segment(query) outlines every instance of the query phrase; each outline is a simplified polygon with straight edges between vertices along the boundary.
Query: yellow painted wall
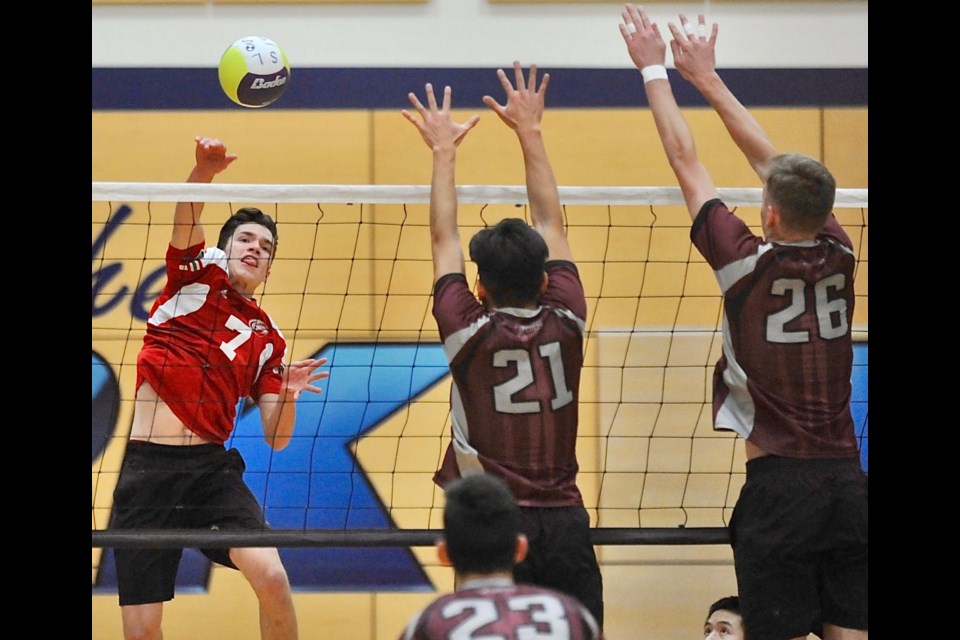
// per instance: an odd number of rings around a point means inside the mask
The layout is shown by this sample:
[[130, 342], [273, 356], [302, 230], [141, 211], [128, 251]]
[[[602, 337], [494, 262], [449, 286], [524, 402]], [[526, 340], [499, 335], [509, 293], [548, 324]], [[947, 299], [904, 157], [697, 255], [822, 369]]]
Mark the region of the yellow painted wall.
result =
[[[241, 158], [217, 179], [217, 183], [429, 184], [431, 156], [414, 128], [395, 111], [333, 111], [232, 110], [185, 112], [94, 112], [92, 119], [92, 180], [180, 182], [193, 166], [193, 135], [219, 136]], [[305, 357], [333, 336], [372, 335], [434, 341], [437, 337], [428, 308], [431, 283], [425, 207], [379, 207], [366, 211], [378, 221], [405, 220], [403, 227], [344, 224], [343, 230], [315, 237], [316, 206], [296, 205], [271, 209], [281, 226], [278, 259], [262, 300], [291, 342], [291, 358]], [[596, 526], [636, 526], [638, 486], [627, 472], [648, 454], [665, 472], [691, 465], [706, 473], [718, 465], [742, 471], [742, 447], [726, 434], [712, 434], [707, 419], [679, 414], [671, 422], [638, 414], [613, 416], [608, 405], [633, 393], [643, 396], [642, 380], [633, 391], [629, 367], [663, 347], [654, 337], [640, 348], [615, 341], [590, 345], [582, 392], [581, 483]], [[694, 256], [685, 281], [677, 280], [670, 256], [680, 256], [679, 265], [690, 255], [687, 212], [677, 207], [659, 207], [656, 212], [666, 228], [651, 233], [628, 218], [650, 213], [626, 211], [604, 230], [607, 209], [569, 208], [571, 241], [587, 286], [591, 328], [629, 327], [688, 319], [695, 325], [717, 321], [716, 284]], [[728, 547], [637, 547], [599, 548], [605, 578], [608, 640], [686, 640], [699, 634], [707, 604], [737, 590]], [[593, 110], [549, 110], [544, 120], [545, 137], [559, 184], [566, 186], [675, 186], [647, 109]], [[445, 434], [446, 388], [441, 385], [356, 447], [376, 489], [395, 503], [397, 524], [408, 528], [438, 527], [440, 496], [429, 480]], [[755, 109], [755, 114], [779, 148], [820, 157], [833, 170], [841, 188], [867, 188], [867, 109]], [[303, 639], [382, 640], [396, 638], [408, 617], [435, 594], [379, 593], [333, 594], [295, 594]], [[165, 635], [178, 640], [253, 640], [259, 637], [255, 597], [238, 572], [216, 567], [207, 594], [180, 595], [165, 607]], [[129, 423], [135, 359], [143, 329], [124, 307], [94, 321], [93, 348], [117, 365], [123, 399], [120, 434], [93, 468], [93, 527], [103, 529]], [[456, 112], [460, 120], [479, 112], [482, 121], [460, 146], [457, 170], [459, 184], [523, 184], [523, 165], [515, 137], [492, 112], [481, 106]], [[128, 284], [135, 287], [138, 275], [161, 265], [173, 203], [134, 203], [139, 223], [109, 243], [106, 259], [123, 262]], [[756, 187], [760, 184], [710, 109], [686, 109], [702, 157], [720, 187]], [[94, 595], [92, 640], [118, 640], [122, 635], [116, 596]], [[655, 452], [631, 448], [647, 440], [619, 437], [626, 428], [649, 423], [651, 429], [684, 430], [693, 438], [677, 449], [664, 439]], [[706, 377], [669, 379], [662, 380], [666, 403], [699, 401], [707, 397]], [[462, 207], [465, 232], [496, 215], [519, 215], [513, 207]], [[438, 589], [452, 588], [450, 570], [438, 566], [431, 548], [414, 549]], [[642, 499], [675, 503], [676, 486], [649, 475]], [[843, 211], [863, 260], [867, 257], [865, 211]], [[718, 346], [692, 338], [681, 345], [695, 361], [712, 364]], [[858, 276], [857, 324], [867, 326], [866, 265], [863, 261]], [[207, 207], [208, 238], [238, 203]], [[356, 208], [329, 206], [322, 211], [325, 223], [357, 220]], [[93, 203], [93, 236], [97, 236], [115, 203]], [[651, 260], [644, 280], [640, 264], [623, 265], [613, 258], [637, 255], [642, 249]], [[627, 364], [614, 381], [600, 364], [612, 356]], [[368, 293], [384, 293], [388, 281], [395, 298], [354, 303]], [[326, 256], [320, 271], [311, 272], [302, 257]], [[656, 293], [662, 287], [665, 300], [648, 299], [638, 312], [637, 295]], [[732, 475], [733, 486], [719, 504], [732, 504], [741, 474]], [[405, 466], [402, 479], [389, 473], [396, 458]], [[652, 514], [644, 526], [662, 526]], [[681, 293], [689, 296], [684, 303], [670, 301]], [[395, 255], [387, 264], [372, 259]], [[342, 321], [341, 334], [328, 328]], [[427, 425], [414, 434], [411, 424]]]

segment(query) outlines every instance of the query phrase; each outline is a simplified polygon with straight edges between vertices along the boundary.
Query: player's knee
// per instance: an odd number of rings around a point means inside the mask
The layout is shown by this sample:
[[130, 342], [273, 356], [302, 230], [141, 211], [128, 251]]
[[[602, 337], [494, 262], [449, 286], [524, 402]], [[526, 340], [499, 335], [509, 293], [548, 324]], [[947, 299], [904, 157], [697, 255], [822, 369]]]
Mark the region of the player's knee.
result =
[[266, 567], [255, 576], [250, 576], [249, 579], [258, 597], [261, 601], [282, 599], [288, 597], [290, 593], [290, 585], [288, 576], [282, 564], [278, 563], [273, 563]]
[[124, 640], [160, 640], [162, 636], [159, 629], [139, 627], [134, 629], [124, 629]]
[[162, 636], [160, 625], [149, 620], [142, 620], [130, 621], [124, 620], [123, 625], [123, 630], [124, 640], [161, 640]]
[[161, 628], [162, 612], [162, 605], [140, 605], [136, 606], [122, 606], [122, 621], [124, 640], [161, 640], [162, 636]]

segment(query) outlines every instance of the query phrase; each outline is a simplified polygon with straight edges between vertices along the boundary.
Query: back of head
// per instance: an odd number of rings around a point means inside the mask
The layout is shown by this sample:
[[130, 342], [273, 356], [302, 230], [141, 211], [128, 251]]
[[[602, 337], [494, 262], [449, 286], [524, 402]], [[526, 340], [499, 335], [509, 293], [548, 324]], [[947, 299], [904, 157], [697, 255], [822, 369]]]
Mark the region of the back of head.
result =
[[804, 233], [816, 233], [822, 228], [833, 209], [836, 190], [836, 182], [830, 171], [819, 161], [804, 155], [792, 153], [776, 156], [765, 168], [765, 187], [767, 198], [779, 208], [785, 225], [792, 230]]
[[444, 537], [449, 557], [456, 571], [460, 573], [489, 573], [506, 571], [512, 572], [518, 536], [521, 532], [521, 513], [513, 495], [503, 482], [491, 474], [481, 473], [459, 479], [448, 484], [445, 490], [446, 502], [443, 516], [444, 524]]
[[469, 245], [470, 258], [476, 263], [480, 279], [495, 302], [501, 306], [521, 306], [535, 302], [538, 298], [549, 250], [543, 237], [524, 220], [519, 218], [506, 218], [492, 227], [480, 230], [471, 239]]
[[255, 207], [245, 207], [237, 210], [222, 226], [218, 238], [217, 247], [225, 251], [236, 228], [244, 224], [251, 223], [260, 224], [269, 230], [273, 238], [273, 251], [271, 255], [271, 261], [276, 254], [278, 242], [278, 234], [276, 224], [272, 217], [264, 213], [259, 209]]

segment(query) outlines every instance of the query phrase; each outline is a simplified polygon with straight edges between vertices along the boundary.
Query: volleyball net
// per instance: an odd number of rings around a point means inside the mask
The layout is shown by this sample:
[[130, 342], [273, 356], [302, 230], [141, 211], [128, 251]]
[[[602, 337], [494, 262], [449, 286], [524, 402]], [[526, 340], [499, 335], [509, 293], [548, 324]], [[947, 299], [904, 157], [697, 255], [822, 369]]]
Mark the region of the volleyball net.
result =
[[[125, 546], [412, 546], [433, 544], [442, 525], [443, 493], [431, 480], [449, 441], [449, 374], [431, 309], [433, 278], [429, 231], [429, 187], [404, 185], [280, 185], [93, 182], [92, 195], [92, 530], [95, 555], [98, 548]], [[588, 307], [580, 404], [578, 483], [585, 499], [596, 544], [726, 544], [726, 526], [746, 474], [743, 446], [732, 432], [712, 430], [710, 377], [721, 350], [722, 299], [714, 275], [689, 240], [690, 219], [677, 187], [560, 187], [569, 239], [586, 291]], [[207, 239], [216, 238], [220, 225], [240, 206], [257, 206], [277, 220], [279, 240], [269, 279], [256, 296], [287, 338], [289, 360], [327, 356], [330, 375], [321, 394], [304, 394], [298, 401], [294, 439], [283, 451], [273, 451], [264, 444], [256, 408], [241, 403], [235, 430], [227, 445], [240, 449], [247, 463], [246, 479], [261, 502], [272, 528], [263, 532], [108, 531], [112, 497], [132, 421], [136, 361], [151, 305], [165, 283], [164, 262], [176, 201], [206, 201], [203, 217]], [[834, 211], [852, 238], [856, 252], [855, 359], [853, 408], [864, 469], [868, 466], [867, 399], [868, 254], [867, 189], [839, 189]], [[530, 217], [523, 186], [460, 186], [458, 215], [464, 247], [474, 232], [505, 217]], [[724, 201], [759, 232], [760, 188], [719, 189]], [[468, 282], [477, 279], [474, 264], [467, 263]]]

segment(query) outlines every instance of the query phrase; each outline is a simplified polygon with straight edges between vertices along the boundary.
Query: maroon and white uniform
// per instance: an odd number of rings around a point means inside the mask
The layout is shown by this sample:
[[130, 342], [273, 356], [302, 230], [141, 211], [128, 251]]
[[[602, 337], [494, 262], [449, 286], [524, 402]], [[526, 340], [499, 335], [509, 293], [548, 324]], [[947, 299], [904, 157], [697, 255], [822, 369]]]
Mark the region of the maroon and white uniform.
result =
[[183, 250], [168, 246], [166, 258], [167, 282], [149, 314], [143, 348], [137, 360], [137, 389], [146, 380], [185, 426], [206, 440], [223, 444], [234, 429], [238, 401], [249, 396], [256, 401], [263, 393], [279, 393], [286, 347], [285, 339], [268, 314], [253, 300], [238, 293], [229, 282], [226, 255], [221, 249], [198, 244]]
[[579, 390], [587, 300], [575, 264], [567, 261], [548, 261], [549, 285], [537, 309], [504, 308], [487, 310], [471, 291], [463, 274], [446, 274], [435, 285], [433, 310], [453, 379], [451, 391], [452, 441], [433, 480], [441, 486], [453, 479], [477, 470], [492, 473], [506, 482], [521, 507], [560, 507], [584, 505], [575, 480], [579, 469], [575, 451], [577, 435]]
[[426, 607], [413, 618], [399, 640], [469, 640], [473, 639], [522, 640], [529, 638], [548, 640], [597, 640], [600, 636], [597, 625], [592, 615], [574, 598], [554, 590], [530, 585], [518, 585], [506, 578], [492, 578], [465, 582], [457, 592], [441, 596]]
[[732, 429], [768, 453], [790, 458], [858, 458], [859, 452], [850, 406], [852, 384], [850, 377], [853, 355], [851, 329], [855, 299], [853, 288], [855, 261], [851, 240], [832, 214], [816, 240], [796, 242], [767, 242], [756, 235], [717, 198], [704, 204], [691, 229], [691, 239], [713, 270], [723, 293], [723, 354], [715, 367], [713, 383], [714, 429]]

